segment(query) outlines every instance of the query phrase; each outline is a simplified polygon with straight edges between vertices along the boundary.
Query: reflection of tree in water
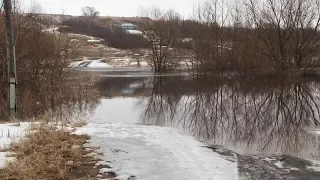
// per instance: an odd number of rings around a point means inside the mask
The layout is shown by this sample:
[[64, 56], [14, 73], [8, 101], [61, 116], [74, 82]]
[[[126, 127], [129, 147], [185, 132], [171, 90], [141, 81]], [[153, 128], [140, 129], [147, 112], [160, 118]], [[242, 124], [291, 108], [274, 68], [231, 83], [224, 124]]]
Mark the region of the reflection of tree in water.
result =
[[147, 103], [143, 120], [146, 123], [161, 125], [172, 125], [181, 126], [198, 138], [204, 140], [230, 148], [239, 152], [265, 152], [291, 154], [297, 154], [305, 150], [316, 152], [319, 148], [319, 142], [316, 136], [308, 133], [306, 128], [319, 125], [319, 99], [315, 94], [318, 83], [307, 82], [306, 80], [256, 80], [237, 81], [212, 79], [184, 80], [182, 78], [172, 77], [170, 78], [155, 78], [153, 92]]
[[174, 118], [178, 112], [177, 107], [182, 98], [182, 93], [180, 88], [182, 82], [180, 78], [172, 77], [174, 78], [162, 77], [154, 77], [152, 82], [153, 84], [153, 88], [150, 96], [147, 100], [145, 107], [143, 122], [148, 124], [167, 125], [171, 123], [170, 120]]

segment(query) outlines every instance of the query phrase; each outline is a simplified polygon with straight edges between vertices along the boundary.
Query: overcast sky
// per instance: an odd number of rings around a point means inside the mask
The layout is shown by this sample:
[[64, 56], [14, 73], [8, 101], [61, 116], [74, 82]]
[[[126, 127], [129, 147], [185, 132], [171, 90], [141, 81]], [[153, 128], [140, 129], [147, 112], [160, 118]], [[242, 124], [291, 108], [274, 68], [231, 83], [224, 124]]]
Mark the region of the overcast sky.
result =
[[73, 15], [81, 15], [81, 8], [85, 6], [90, 6], [95, 7], [99, 11], [102, 16], [139, 16], [139, 8], [144, 7], [158, 6], [162, 9], [168, 9], [173, 8], [184, 17], [188, 17], [191, 15], [194, 5], [198, 4], [199, 1], [202, 2], [205, 0], [23, 0], [25, 8], [32, 2], [36, 2], [41, 4], [42, 8], [42, 12], [46, 13], [55, 14], [61, 14], [61, 13]]

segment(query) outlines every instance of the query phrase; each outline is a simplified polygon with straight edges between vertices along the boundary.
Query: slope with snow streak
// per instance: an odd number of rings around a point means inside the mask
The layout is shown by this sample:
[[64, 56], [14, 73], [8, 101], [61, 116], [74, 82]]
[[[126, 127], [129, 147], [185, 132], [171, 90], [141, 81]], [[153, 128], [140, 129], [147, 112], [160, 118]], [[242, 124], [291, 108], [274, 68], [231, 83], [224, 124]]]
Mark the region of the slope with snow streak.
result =
[[101, 150], [104, 154], [103, 159], [106, 161], [111, 161], [112, 170], [119, 174], [118, 179], [126, 179], [132, 175], [141, 180], [183, 180], [187, 179], [194, 180], [231, 180], [238, 179], [237, 163], [226, 160], [226, 158], [216, 153], [209, 149], [204, 147], [205, 145], [192, 137], [179, 130], [172, 128], [139, 125], [119, 124], [112, 124], [106, 123], [104, 124], [91, 124], [77, 130], [75, 134], [87, 134], [91, 136], [91, 144], [101, 147]]

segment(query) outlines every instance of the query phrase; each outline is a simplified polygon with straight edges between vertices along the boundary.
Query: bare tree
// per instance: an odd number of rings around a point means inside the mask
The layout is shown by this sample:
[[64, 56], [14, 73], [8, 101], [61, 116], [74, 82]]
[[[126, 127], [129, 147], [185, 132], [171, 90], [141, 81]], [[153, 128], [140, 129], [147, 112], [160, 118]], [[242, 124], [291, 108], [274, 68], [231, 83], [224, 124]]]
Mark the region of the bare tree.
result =
[[87, 7], [83, 7], [82, 10], [82, 15], [86, 17], [95, 17], [99, 16], [100, 13], [93, 7], [85, 6]]
[[[25, 95], [31, 98], [31, 95], [27, 94], [30, 89], [24, 88], [19, 88], [17, 92], [19, 100], [19, 109], [25, 107], [35, 105], [37, 101], [55, 102], [56, 98], [53, 94], [47, 95], [54, 92], [56, 93], [65, 80], [69, 78], [67, 68], [70, 62], [68, 57], [72, 50], [70, 38], [68, 38], [66, 34], [56, 32], [52, 33], [47, 31], [43, 18], [38, 12], [36, 7], [32, 7], [30, 12], [23, 12], [24, 10], [18, 5], [14, 4], [13, 12], [15, 37], [14, 38], [16, 50], [17, 65], [18, 81], [21, 86], [24, 87], [23, 84], [28, 84], [35, 89], [36, 93], [32, 94], [33, 98], [28, 100], [23, 96]], [[0, 86], [3, 90], [4, 82], [3, 80], [7, 78], [8, 67], [6, 61], [7, 57], [3, 15], [0, 11], [0, 82]], [[0, 98], [1, 104], [0, 109], [4, 112], [6, 101], [8, 100]], [[6, 91], [0, 91], [0, 97], [5, 97], [8, 92]], [[22, 110], [19, 114], [27, 113]]]
[[196, 19], [200, 23], [196, 29], [195, 33], [199, 35], [195, 37], [196, 41], [196, 52], [197, 68], [199, 71], [214, 72], [229, 70], [233, 63], [230, 57], [230, 52], [232, 49], [233, 42], [232, 41], [232, 35], [233, 31], [232, 27], [229, 22], [231, 18], [230, 14], [231, 8], [227, 6], [227, 0], [207, 0], [204, 4], [200, 4], [197, 10], [195, 15]]
[[317, 0], [265, 0], [261, 1], [253, 0], [248, 0], [246, 3], [251, 27], [255, 29], [256, 38], [259, 39], [258, 47], [261, 54], [272, 63], [275, 68], [284, 71], [295, 68], [299, 69], [301, 68], [308, 67], [313, 64], [319, 59], [320, 51], [320, 45], [319, 47], [320, 39], [319, 29], [320, 23], [320, 2]]
[[148, 38], [148, 40], [152, 42], [152, 54], [153, 52], [152, 61], [152, 66], [156, 73], [162, 73], [171, 69], [178, 63], [175, 57], [177, 54], [177, 49], [173, 47], [177, 42], [180, 36], [180, 31], [179, 27], [181, 16], [173, 10], [168, 10], [170, 11], [163, 12], [158, 8], [153, 8], [150, 12], [145, 12], [146, 16], [153, 20], [146, 20], [144, 23], [144, 30]]
[[201, 72], [217, 74], [228, 72], [238, 72], [243, 74], [254, 73], [277, 73], [281, 72], [292, 73], [301, 73], [303, 70], [319, 66], [320, 54], [320, 2], [316, 0], [246, 0], [245, 3], [238, 3], [233, 7], [229, 5], [228, 0], [208, 0], [204, 4], [200, 4], [194, 16], [195, 20], [199, 22], [198, 26], [192, 27], [194, 33], [197, 70]]

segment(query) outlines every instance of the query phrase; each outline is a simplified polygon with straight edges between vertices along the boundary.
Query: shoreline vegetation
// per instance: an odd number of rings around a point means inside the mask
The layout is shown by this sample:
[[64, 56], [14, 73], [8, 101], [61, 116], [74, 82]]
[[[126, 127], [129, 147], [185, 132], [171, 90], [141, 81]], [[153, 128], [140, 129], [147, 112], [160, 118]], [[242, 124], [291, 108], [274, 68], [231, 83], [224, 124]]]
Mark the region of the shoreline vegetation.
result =
[[[179, 14], [173, 10], [163, 11], [157, 7], [142, 9], [141, 18], [137, 17], [135, 21], [144, 38], [137, 40], [129, 38], [118, 42], [122, 48], [112, 44], [109, 37], [113, 39], [138, 36], [110, 27], [115, 21], [111, 18], [95, 16], [91, 17], [81, 16], [67, 18], [60, 24], [64, 25], [57, 31], [68, 33], [85, 34], [102, 40], [100, 44], [121, 49], [148, 49], [151, 53], [148, 63], [155, 73], [161, 74], [172, 71], [179, 70], [181, 63], [185, 63], [188, 69], [195, 71], [197, 75], [220, 74], [234, 72], [244, 76], [260, 76], [273, 74], [286, 75], [299, 74], [318, 75], [320, 51], [320, 37], [319, 28], [320, 22], [318, 18], [320, 13], [320, 5], [313, 0], [303, 1], [296, 0], [276, 1], [263, 0], [264, 9], [260, 9], [256, 0], [246, 0], [244, 4], [240, 3], [235, 7], [229, 6], [226, 0], [210, 0], [199, 6], [193, 18], [185, 19]], [[134, 47], [124, 47], [129, 45]]]

